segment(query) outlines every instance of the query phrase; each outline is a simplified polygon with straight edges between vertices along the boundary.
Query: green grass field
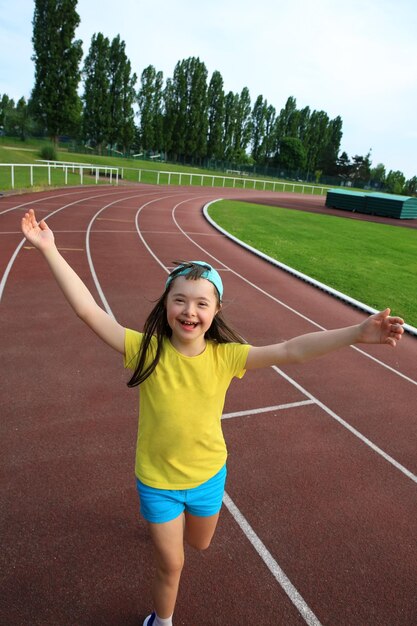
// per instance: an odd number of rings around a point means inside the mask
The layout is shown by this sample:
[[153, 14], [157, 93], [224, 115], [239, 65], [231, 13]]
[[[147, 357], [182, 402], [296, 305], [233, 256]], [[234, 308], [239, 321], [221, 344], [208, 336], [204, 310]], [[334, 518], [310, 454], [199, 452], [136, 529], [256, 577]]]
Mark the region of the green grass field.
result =
[[274, 207], [262, 206], [242, 202], [222, 201], [211, 205], [209, 215], [221, 226], [238, 238], [275, 259], [284, 263], [349, 296], [377, 309], [390, 306], [394, 314], [403, 316], [408, 324], [417, 327], [416, 277], [417, 273], [417, 232], [412, 229]]

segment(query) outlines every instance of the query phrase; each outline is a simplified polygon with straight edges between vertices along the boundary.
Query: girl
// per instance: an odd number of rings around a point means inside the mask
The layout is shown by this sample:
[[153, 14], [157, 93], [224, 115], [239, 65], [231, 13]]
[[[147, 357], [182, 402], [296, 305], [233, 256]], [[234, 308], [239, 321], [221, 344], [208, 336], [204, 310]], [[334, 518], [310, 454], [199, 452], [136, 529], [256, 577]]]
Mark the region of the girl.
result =
[[233, 377], [242, 377], [245, 370], [305, 361], [355, 343], [380, 343], [395, 346], [403, 334], [403, 319], [390, 316], [389, 308], [371, 316], [360, 324], [336, 330], [314, 332], [278, 344], [261, 347], [250, 346], [226, 324], [221, 312], [223, 292], [222, 280], [216, 270], [204, 262], [181, 262], [168, 277], [163, 294], [148, 317], [143, 333], [124, 328], [97, 305], [87, 288], [57, 250], [52, 232], [44, 221], [37, 222], [34, 211], [30, 210], [22, 220], [22, 231], [30, 243], [42, 252], [65, 296], [77, 315], [108, 345], [124, 356], [125, 367], [134, 370], [128, 386], [140, 385], [141, 404], [135, 468], [142, 516], [147, 520], [155, 551], [156, 569], [153, 590], [154, 611], [144, 620], [144, 626], [171, 626], [184, 559], [184, 540], [199, 550], [209, 546], [217, 524], [222, 501], [226, 476], [226, 449], [220, 422], [226, 391]]

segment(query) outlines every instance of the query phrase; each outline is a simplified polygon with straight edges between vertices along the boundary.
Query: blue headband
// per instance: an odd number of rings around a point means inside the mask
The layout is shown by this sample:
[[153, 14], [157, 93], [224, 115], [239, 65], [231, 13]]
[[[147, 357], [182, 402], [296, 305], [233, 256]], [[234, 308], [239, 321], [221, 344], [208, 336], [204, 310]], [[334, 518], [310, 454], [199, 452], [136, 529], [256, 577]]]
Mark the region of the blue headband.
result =
[[210, 265], [202, 261], [191, 261], [189, 264], [185, 263], [180, 265], [176, 268], [173, 271], [168, 277], [165, 287], [166, 289], [172, 281], [174, 279], [179, 276], [184, 276], [191, 272], [193, 268], [193, 265], [197, 265], [202, 266], [206, 270], [202, 273], [201, 278], [204, 278], [212, 283], [215, 287], [219, 295], [220, 301], [222, 300], [223, 294], [223, 286], [221, 278], [218, 272]]

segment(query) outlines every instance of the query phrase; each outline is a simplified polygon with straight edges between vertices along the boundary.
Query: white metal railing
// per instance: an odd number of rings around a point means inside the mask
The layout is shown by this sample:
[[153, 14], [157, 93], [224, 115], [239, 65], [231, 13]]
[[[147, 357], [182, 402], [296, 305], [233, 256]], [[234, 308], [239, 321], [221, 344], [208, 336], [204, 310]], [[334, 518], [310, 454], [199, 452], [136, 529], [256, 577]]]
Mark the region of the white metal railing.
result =
[[34, 186], [34, 170], [47, 170], [48, 180], [48, 185], [52, 185], [52, 171], [59, 169], [64, 172], [64, 183], [68, 185], [68, 172], [72, 170], [72, 174], [78, 174], [80, 179], [80, 184], [84, 185], [84, 175], [86, 170], [91, 172], [95, 179], [96, 185], [102, 172], [105, 177], [109, 176], [109, 183], [118, 185], [119, 177], [119, 168], [99, 165], [51, 161], [39, 164], [8, 164], [0, 163], [0, 168], [10, 168], [10, 178], [11, 188], [15, 189], [15, 179], [16, 169], [23, 168], [28, 168], [29, 172], [29, 176], [30, 186]]
[[58, 169], [64, 171], [64, 184], [68, 185], [68, 172], [79, 174], [80, 185], [84, 184], [84, 173], [89, 170], [95, 178], [95, 183], [97, 184], [101, 173], [109, 177], [110, 184], [119, 184], [119, 177], [123, 179], [126, 172], [135, 172], [134, 181], [154, 184], [210, 186], [272, 191], [308, 193], [312, 194], [323, 195], [327, 192], [328, 187], [313, 185], [300, 182], [284, 181], [276, 181], [269, 179], [250, 178], [246, 175], [240, 175], [207, 174], [188, 172], [179, 172], [148, 169], [97, 165], [73, 162], [53, 161], [44, 161], [38, 164], [8, 164], [0, 163], [0, 168], [10, 168], [10, 176], [11, 188], [15, 189], [15, 176], [17, 168], [28, 168], [29, 174], [30, 186], [34, 186], [34, 169], [47, 169], [48, 179], [48, 185], [52, 184], [52, 172]]
[[[329, 187], [320, 186], [303, 183], [283, 181], [278, 181], [254, 178], [248, 178], [245, 174], [241, 177], [223, 175], [167, 171], [121, 167], [119, 169], [121, 178], [124, 178], [124, 171], [133, 171], [137, 172], [137, 182], [144, 182], [143, 177], [143, 173], [147, 174], [147, 182], [152, 182], [158, 184], [166, 184], [171, 185], [173, 180], [179, 182], [175, 183], [181, 185], [183, 184], [207, 186], [207, 180], [212, 187], [217, 186], [224, 187], [228, 186], [234, 188], [252, 189], [278, 191], [286, 191], [324, 195], [327, 191]], [[227, 185], [228, 181], [232, 181], [231, 185]]]

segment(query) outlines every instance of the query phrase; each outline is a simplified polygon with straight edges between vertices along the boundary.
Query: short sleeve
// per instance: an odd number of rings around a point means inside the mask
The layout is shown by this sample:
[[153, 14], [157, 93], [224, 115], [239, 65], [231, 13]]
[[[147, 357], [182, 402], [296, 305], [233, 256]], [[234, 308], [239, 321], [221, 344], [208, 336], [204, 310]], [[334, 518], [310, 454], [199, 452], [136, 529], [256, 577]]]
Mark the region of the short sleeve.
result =
[[235, 377], [240, 378], [244, 377], [247, 358], [251, 346], [249, 344], [231, 343], [225, 343], [219, 345], [223, 353], [223, 358], [231, 378]]
[[237, 356], [236, 365], [237, 366], [236, 373], [233, 375], [238, 378], [242, 378], [246, 371], [245, 367], [247, 359], [248, 354], [251, 347], [249, 344], [236, 344], [239, 348]]
[[128, 369], [135, 369], [137, 362], [137, 357], [140, 347], [143, 336], [143, 334], [137, 331], [126, 328], [125, 331], [125, 344], [124, 363], [124, 367]]

